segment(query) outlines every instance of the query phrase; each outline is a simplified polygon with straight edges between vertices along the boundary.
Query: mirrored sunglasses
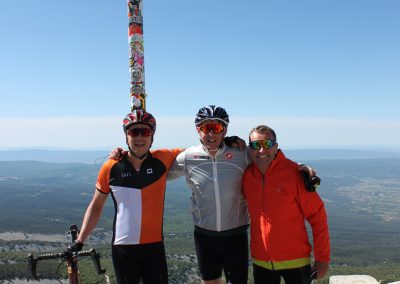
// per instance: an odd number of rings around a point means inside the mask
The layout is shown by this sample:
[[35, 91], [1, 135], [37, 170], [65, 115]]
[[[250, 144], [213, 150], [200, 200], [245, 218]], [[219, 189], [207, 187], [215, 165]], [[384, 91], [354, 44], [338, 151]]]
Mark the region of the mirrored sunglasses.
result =
[[147, 137], [152, 135], [153, 133], [153, 131], [151, 129], [147, 128], [132, 128], [127, 131], [127, 134], [132, 137], [136, 137], [140, 135], [143, 137]]
[[200, 131], [207, 134], [211, 132], [215, 134], [218, 134], [224, 131], [225, 127], [222, 124], [218, 123], [207, 123], [209, 124], [204, 124], [199, 127]]
[[261, 147], [265, 149], [269, 149], [273, 147], [276, 143], [276, 141], [274, 140], [257, 140], [255, 141], [250, 141], [249, 144], [250, 148], [254, 149], [255, 150], [260, 150], [261, 148]]

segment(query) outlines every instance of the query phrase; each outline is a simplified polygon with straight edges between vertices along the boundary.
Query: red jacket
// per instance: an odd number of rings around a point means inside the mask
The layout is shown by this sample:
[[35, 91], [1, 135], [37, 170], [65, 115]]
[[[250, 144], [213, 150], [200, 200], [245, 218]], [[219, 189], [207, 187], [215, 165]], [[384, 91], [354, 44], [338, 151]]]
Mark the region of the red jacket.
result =
[[267, 264], [266, 268], [275, 269], [283, 269], [300, 267], [310, 263], [310, 256], [312, 248], [309, 242], [305, 223], [306, 219], [311, 226], [313, 235], [315, 261], [330, 262], [330, 244], [326, 213], [323, 202], [317, 192], [308, 192], [304, 186], [303, 179], [298, 170], [298, 164], [286, 158], [282, 151], [278, 150], [276, 157], [270, 165], [264, 176], [253, 163], [245, 172], [243, 178], [243, 191], [247, 200], [251, 223], [251, 256], [257, 261]]

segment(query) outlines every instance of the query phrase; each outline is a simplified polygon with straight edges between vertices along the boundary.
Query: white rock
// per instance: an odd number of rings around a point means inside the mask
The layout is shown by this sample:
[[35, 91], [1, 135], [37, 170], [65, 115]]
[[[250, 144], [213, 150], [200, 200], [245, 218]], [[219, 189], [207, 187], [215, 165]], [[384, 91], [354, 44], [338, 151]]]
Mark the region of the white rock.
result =
[[370, 276], [366, 275], [347, 275], [345, 276], [331, 276], [329, 280], [329, 284], [379, 284], [379, 282], [374, 278]]

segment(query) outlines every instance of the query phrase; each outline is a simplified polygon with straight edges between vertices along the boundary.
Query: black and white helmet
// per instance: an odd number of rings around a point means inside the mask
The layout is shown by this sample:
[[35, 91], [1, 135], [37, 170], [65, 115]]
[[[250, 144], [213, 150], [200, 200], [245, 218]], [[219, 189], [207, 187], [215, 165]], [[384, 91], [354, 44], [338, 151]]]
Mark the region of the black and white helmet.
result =
[[200, 109], [197, 114], [195, 120], [195, 124], [196, 126], [200, 125], [203, 121], [210, 120], [216, 120], [221, 121], [226, 127], [229, 123], [229, 116], [225, 110], [224, 108], [213, 105], [209, 105]]

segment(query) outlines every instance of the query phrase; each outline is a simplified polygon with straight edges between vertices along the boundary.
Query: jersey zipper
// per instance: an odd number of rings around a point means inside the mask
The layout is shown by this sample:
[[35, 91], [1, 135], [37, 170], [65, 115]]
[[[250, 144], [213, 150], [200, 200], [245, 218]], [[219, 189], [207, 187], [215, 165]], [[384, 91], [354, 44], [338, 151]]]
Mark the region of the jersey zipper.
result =
[[216, 208], [216, 226], [217, 231], [221, 231], [221, 206], [220, 193], [218, 179], [218, 174], [216, 158], [214, 156], [213, 161], [213, 175], [214, 189]]

